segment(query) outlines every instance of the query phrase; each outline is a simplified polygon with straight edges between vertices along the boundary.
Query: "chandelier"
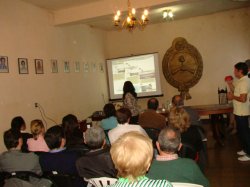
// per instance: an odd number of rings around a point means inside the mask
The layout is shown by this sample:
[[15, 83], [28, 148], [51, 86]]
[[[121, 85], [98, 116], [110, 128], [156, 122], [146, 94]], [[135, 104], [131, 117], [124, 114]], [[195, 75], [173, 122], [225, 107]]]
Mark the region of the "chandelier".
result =
[[141, 28], [139, 29], [144, 29], [146, 25], [147, 25], [149, 21], [148, 16], [148, 10], [146, 9], [145, 8], [141, 16], [141, 19], [138, 19], [136, 16], [136, 9], [131, 7], [131, 5], [130, 0], [128, 0], [128, 14], [125, 20], [121, 22], [121, 18], [120, 19], [121, 13], [121, 12], [119, 9], [114, 16], [114, 26], [119, 27], [121, 23], [121, 27], [124, 28], [129, 29], [127, 30], [132, 31], [137, 27]]

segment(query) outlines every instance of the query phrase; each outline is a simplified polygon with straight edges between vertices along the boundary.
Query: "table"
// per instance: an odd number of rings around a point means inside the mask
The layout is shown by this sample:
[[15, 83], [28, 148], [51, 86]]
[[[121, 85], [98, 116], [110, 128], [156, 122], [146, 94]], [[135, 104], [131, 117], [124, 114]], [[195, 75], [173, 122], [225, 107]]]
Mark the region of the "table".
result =
[[225, 119], [224, 121], [223, 114], [225, 114], [227, 115], [227, 119], [226, 124], [230, 123], [229, 122], [229, 116], [233, 111], [233, 106], [229, 104], [211, 104], [209, 105], [205, 105], [189, 106], [193, 109], [197, 111], [200, 116], [209, 116], [209, 118], [211, 122], [212, 132], [213, 130], [213, 136], [215, 139], [219, 144], [219, 145], [224, 146], [223, 137], [224, 136], [226, 136]]

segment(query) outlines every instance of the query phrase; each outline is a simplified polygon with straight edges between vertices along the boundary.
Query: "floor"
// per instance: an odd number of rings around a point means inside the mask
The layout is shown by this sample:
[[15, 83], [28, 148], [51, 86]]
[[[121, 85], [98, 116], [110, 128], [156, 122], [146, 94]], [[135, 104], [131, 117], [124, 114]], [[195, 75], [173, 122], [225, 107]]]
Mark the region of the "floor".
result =
[[250, 187], [250, 161], [246, 162], [241, 162], [237, 160], [237, 156], [236, 152], [240, 150], [240, 147], [237, 136], [236, 134], [232, 135], [228, 135], [225, 141], [225, 146], [223, 147], [219, 146], [212, 137], [212, 133], [209, 124], [204, 124], [204, 128], [206, 129], [208, 140], [207, 144], [208, 152], [208, 165], [204, 172], [206, 176], [210, 182], [210, 187]]

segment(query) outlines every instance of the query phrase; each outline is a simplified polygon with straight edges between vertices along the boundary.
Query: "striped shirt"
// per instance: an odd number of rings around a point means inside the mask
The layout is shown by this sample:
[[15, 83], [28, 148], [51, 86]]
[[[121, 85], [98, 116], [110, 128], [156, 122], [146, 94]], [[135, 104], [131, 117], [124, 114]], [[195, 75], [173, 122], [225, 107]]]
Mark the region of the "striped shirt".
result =
[[129, 181], [122, 179], [124, 178], [119, 178], [117, 182], [114, 184], [107, 186], [110, 187], [172, 187], [172, 185], [169, 181], [165, 180], [159, 180], [149, 179], [146, 177], [142, 177], [144, 178], [138, 181], [132, 182], [127, 182]]

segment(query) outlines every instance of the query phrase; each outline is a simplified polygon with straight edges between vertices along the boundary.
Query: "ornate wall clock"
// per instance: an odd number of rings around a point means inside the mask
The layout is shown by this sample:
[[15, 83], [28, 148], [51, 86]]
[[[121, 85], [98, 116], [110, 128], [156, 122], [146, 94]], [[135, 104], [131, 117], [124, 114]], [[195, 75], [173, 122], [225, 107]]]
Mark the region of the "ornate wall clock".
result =
[[189, 93], [189, 88], [193, 87], [196, 83], [197, 84], [201, 77], [202, 76], [203, 66], [202, 58], [198, 50], [193, 46], [186, 41], [187, 40], [181, 37], [179, 37], [175, 39], [174, 40], [171, 47], [167, 50], [164, 56], [162, 63], [163, 72], [165, 77], [169, 84], [178, 89], [178, 90], [183, 97], [187, 99], [191, 99], [191, 95]]

